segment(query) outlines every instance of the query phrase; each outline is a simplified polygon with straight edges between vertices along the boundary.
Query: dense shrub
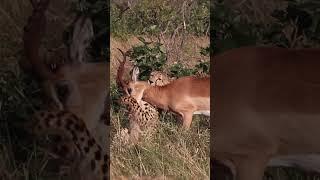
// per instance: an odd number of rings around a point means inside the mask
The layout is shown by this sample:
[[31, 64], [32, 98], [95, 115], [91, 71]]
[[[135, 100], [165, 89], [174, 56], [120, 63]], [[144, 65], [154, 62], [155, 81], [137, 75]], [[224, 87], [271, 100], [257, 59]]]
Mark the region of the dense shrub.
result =
[[296, 0], [287, 1], [287, 8], [283, 9], [275, 9], [270, 15], [273, 19], [272, 23], [262, 20], [259, 22], [251, 20], [248, 14], [233, 9], [227, 6], [225, 1], [214, 1], [212, 5], [212, 10], [211, 21], [213, 22], [212, 33], [212, 47], [216, 53], [217, 52], [232, 48], [249, 45], [269, 44], [282, 47], [307, 47], [316, 46], [320, 41], [319, 37], [320, 29], [319, 23], [320, 11], [315, 7], [319, 7], [319, 2], [311, 0], [302, 1]]
[[[167, 71], [170, 76], [176, 77], [187, 76], [195, 74], [198, 72], [203, 72], [209, 74], [210, 65], [210, 61], [204, 61], [197, 64], [192, 68], [186, 68], [183, 64], [179, 62], [168, 67], [167, 62], [166, 54], [166, 50], [162, 44], [158, 42], [147, 42], [144, 38], [140, 37], [139, 39], [142, 43], [142, 45], [138, 45], [133, 47], [130, 56], [131, 59], [134, 63], [134, 65], [139, 67], [140, 73], [140, 80], [148, 80], [149, 76], [152, 71]], [[200, 53], [205, 56], [209, 56], [209, 47], [205, 48], [202, 48]]]

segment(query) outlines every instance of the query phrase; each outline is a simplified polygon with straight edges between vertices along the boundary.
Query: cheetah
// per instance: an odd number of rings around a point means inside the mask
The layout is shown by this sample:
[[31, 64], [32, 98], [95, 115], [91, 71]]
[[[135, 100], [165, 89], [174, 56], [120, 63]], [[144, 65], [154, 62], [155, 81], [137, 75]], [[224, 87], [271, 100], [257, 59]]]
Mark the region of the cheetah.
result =
[[73, 142], [74, 147], [79, 154], [79, 159], [74, 163], [78, 172], [73, 176], [81, 176], [77, 178], [73, 177], [73, 179], [90, 180], [105, 180], [109, 179], [109, 166], [110, 158], [107, 151], [107, 148], [102, 148], [91, 134], [85, 125], [84, 121], [71, 112], [59, 110], [42, 110], [34, 113], [33, 118], [30, 124], [28, 124], [34, 135], [40, 136], [44, 134], [58, 134], [63, 136]]
[[[175, 79], [176, 79], [175, 77], [171, 77], [171, 79], [166, 73], [159, 71], [154, 71], [150, 73], [150, 76], [148, 81], [151, 86], [163, 86], [168, 84]], [[198, 71], [193, 75], [196, 77], [209, 77], [210, 75], [205, 73], [202, 71]]]
[[[134, 97], [130, 96], [123, 96], [121, 99], [121, 104], [126, 105], [129, 111], [129, 129], [130, 133], [129, 137], [125, 135], [128, 134], [128, 129], [123, 129], [120, 134], [116, 136], [116, 139], [122, 139], [125, 145], [129, 143], [136, 144], [142, 136], [145, 139], [150, 139], [155, 132], [157, 127], [159, 123], [159, 113], [155, 107], [148, 103], [142, 100], [138, 102]], [[163, 86], [170, 83], [173, 79], [163, 72], [159, 71], [154, 71], [150, 75], [148, 82], [153, 86]], [[120, 141], [122, 140], [117, 140]]]
[[121, 97], [121, 99], [122, 104], [127, 106], [129, 111], [129, 117], [130, 143], [131, 143], [135, 144], [139, 142], [141, 136], [145, 139], [149, 140], [156, 131], [157, 127], [159, 123], [159, 114], [155, 107], [146, 102], [141, 100], [139, 104], [136, 99], [131, 96], [125, 96]]
[[150, 73], [149, 79], [148, 81], [150, 85], [155, 86], [163, 86], [170, 83], [174, 78], [169, 78], [169, 77], [166, 73], [159, 71], [154, 71]]

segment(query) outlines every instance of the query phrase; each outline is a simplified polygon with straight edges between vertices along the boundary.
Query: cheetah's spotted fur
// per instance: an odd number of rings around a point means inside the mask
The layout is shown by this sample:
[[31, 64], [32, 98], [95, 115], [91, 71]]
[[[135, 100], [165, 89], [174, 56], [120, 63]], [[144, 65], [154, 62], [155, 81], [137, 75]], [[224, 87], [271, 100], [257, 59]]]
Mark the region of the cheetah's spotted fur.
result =
[[51, 132], [57, 132], [65, 136], [73, 142], [75, 147], [80, 154], [81, 157], [79, 167], [79, 171], [82, 177], [86, 180], [105, 180], [109, 179], [109, 163], [110, 159], [106, 149], [103, 149], [96, 141], [88, 130], [83, 121], [74, 114], [70, 112], [66, 111], [39, 111], [34, 114], [32, 124], [33, 129], [33, 133], [37, 135], [48, 134]]
[[159, 71], [154, 71], [152, 72], [151, 73], [149, 78], [149, 82], [151, 86], [163, 86], [170, 83], [173, 79], [174, 78], [169, 78], [169, 77], [166, 73]]
[[[152, 86], [163, 86], [168, 84], [177, 78], [172, 77], [170, 78], [166, 73], [159, 71], [152, 71], [149, 78], [149, 84]], [[202, 78], [203, 77], [207, 77], [211, 75], [204, 73], [206, 72], [201, 71], [197, 71], [193, 76]]]
[[121, 102], [128, 107], [129, 113], [129, 120], [130, 128], [129, 126], [130, 134], [130, 140], [133, 144], [134, 143], [138, 142], [141, 135], [144, 139], [148, 139], [152, 137], [156, 130], [159, 122], [159, 114], [158, 112], [153, 106], [146, 102], [141, 100], [139, 104], [136, 99], [130, 96], [123, 96], [125, 97], [121, 97]]
[[[114, 137], [119, 142], [123, 142], [123, 144], [128, 144], [132, 143], [134, 144], [138, 142], [141, 135], [145, 139], [149, 139], [156, 131], [157, 126], [159, 122], [159, 113], [155, 107], [148, 103], [144, 101], [137, 102], [137, 100], [130, 96], [125, 96], [121, 98], [121, 102], [128, 107], [129, 113], [129, 127], [130, 135], [127, 129], [123, 129]], [[167, 74], [159, 71], [153, 71], [150, 75], [149, 79], [149, 83], [153, 86], [163, 86], [170, 83], [172, 81]]]

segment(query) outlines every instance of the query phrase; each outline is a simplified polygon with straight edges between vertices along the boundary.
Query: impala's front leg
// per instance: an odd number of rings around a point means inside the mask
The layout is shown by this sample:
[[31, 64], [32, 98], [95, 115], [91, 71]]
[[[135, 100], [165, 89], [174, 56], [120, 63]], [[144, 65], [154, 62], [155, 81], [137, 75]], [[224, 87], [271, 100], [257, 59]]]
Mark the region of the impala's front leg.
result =
[[264, 171], [266, 166], [267, 160], [266, 158], [252, 157], [246, 157], [248, 158], [243, 158], [237, 162], [236, 163], [236, 179], [234, 180], [263, 180]]

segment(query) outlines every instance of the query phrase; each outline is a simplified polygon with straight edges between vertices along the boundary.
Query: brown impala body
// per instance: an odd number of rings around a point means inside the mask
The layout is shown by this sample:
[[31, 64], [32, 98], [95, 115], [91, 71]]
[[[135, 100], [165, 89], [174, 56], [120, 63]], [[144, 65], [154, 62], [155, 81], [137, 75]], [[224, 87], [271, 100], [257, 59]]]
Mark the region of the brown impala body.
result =
[[[20, 63], [22, 68], [36, 76], [40, 81], [46, 96], [52, 99], [57, 107], [68, 110], [85, 120], [86, 125], [90, 131], [94, 129], [93, 133], [97, 133], [102, 138], [101, 140], [105, 145], [106, 131], [105, 133], [106, 126], [103, 126], [100, 117], [105, 110], [105, 102], [108, 92], [107, 86], [109, 79], [107, 75], [109, 64], [108, 62], [92, 63], [84, 62], [86, 61], [85, 50], [90, 44], [92, 37], [93, 39], [92, 24], [89, 18], [80, 17], [75, 21], [72, 40], [68, 53], [66, 53], [64, 58], [69, 58], [70, 60], [53, 71], [45, 64], [44, 57], [40, 56], [39, 49], [44, 35], [46, 31], [46, 21], [47, 23], [46, 12], [49, 4], [49, 0], [42, 0], [38, 2], [31, 1], [34, 7], [33, 13], [28, 20], [23, 37], [26, 60]], [[67, 89], [67, 94], [63, 99], [59, 98], [57, 89], [61, 88], [61, 86], [65, 86]], [[60, 62], [60, 59], [53, 59], [52, 62]]]
[[[303, 166], [320, 170], [319, 155], [309, 156], [320, 152], [320, 70], [320, 49], [312, 49], [291, 50], [279, 48], [257, 47], [246, 47], [232, 50], [213, 57], [215, 62], [213, 88], [214, 118], [213, 123], [214, 131], [212, 148], [213, 156], [217, 159], [230, 162], [235, 166], [236, 180], [261, 180], [266, 166], [271, 162], [272, 165], [288, 162]], [[305, 160], [303, 156], [308, 157], [310, 161]]]
[[151, 86], [142, 82], [129, 83], [129, 87], [136, 87], [142, 84], [146, 85], [142, 95], [142, 99], [147, 102], [159, 108], [172, 111], [181, 115], [183, 119], [183, 123], [184, 127], [189, 128], [191, 124], [193, 114], [201, 114], [210, 115], [210, 78], [199, 78], [191, 76], [187, 77], [183, 77], [173, 81], [167, 85], [163, 86]]
[[132, 80], [127, 84], [123, 82], [122, 77], [125, 60], [126, 55], [123, 53], [124, 57], [124, 61], [120, 64], [117, 76], [118, 82], [125, 90], [128, 94], [134, 97], [138, 101], [142, 99], [143, 100], [161, 109], [169, 110], [179, 114], [182, 118], [184, 127], [189, 128], [191, 124], [193, 114], [199, 114], [210, 115], [210, 77], [206, 77], [202, 78], [190, 76], [177, 79], [166, 85], [162, 86], [151, 86], [148, 82], [142, 81], [137, 81], [139, 72], [137, 68], [134, 69], [132, 75]]

